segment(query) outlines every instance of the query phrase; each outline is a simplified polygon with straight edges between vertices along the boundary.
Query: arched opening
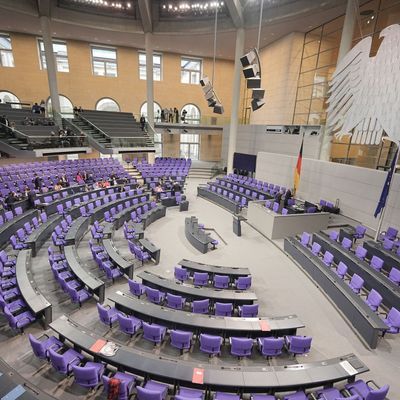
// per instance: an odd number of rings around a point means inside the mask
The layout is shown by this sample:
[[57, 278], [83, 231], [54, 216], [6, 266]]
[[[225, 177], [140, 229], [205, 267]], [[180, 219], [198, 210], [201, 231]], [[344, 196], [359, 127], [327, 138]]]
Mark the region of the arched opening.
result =
[[[59, 95], [60, 107], [61, 114], [73, 114], [73, 105], [71, 101], [66, 97], [62, 95]], [[52, 110], [51, 99], [50, 96], [47, 100], [47, 110], [48, 114], [52, 114]]]
[[[187, 104], [182, 107], [181, 112], [181, 117], [184, 117], [184, 120], [181, 121], [189, 124], [200, 124], [201, 117], [201, 113], [199, 108], [196, 105], [192, 104]], [[183, 112], [186, 111], [186, 113]]]
[[[1, 103], [5, 103], [3, 104], [10, 103], [20, 103], [20, 101], [18, 97], [12, 93], [7, 91], [0, 91], [0, 97]], [[14, 108], [18, 108], [18, 109], [22, 108], [20, 104], [11, 104], [11, 107]]]
[[101, 98], [96, 104], [96, 105], [95, 109], [99, 111], [119, 112], [120, 111], [120, 107], [116, 101], [110, 98]]
[[[161, 118], [161, 106], [156, 102], [154, 102], [154, 121], [156, 122], [160, 122]], [[140, 110], [140, 116], [144, 115], [147, 119], [147, 102], [144, 102], [141, 107]]]

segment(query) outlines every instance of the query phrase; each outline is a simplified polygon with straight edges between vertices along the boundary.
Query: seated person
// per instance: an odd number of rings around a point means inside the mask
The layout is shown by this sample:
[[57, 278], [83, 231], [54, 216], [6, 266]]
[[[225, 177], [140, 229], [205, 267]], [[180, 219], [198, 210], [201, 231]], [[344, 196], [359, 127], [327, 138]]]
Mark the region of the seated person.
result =
[[59, 181], [55, 184], [54, 189], [55, 191], [59, 191], [62, 190], [63, 186], [62, 187], [62, 183], [63, 182]]

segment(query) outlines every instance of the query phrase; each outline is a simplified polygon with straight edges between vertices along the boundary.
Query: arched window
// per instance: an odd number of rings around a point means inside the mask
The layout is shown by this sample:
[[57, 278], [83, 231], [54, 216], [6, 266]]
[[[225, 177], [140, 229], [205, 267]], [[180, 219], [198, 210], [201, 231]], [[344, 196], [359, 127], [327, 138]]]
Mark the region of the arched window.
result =
[[[16, 97], [13, 93], [6, 91], [0, 91], [0, 97], [1, 103], [20, 103], [20, 101], [17, 96]], [[19, 104], [11, 104], [11, 107], [14, 108], [21, 108], [21, 105]]]
[[[185, 121], [184, 122], [191, 124], [200, 124], [201, 116], [201, 114], [200, 110], [196, 105], [192, 104], [187, 104], [181, 108], [181, 117], [185, 116], [184, 117]], [[184, 110], [185, 112], [186, 110], [186, 115], [184, 116]]]
[[[59, 95], [60, 107], [61, 114], [73, 114], [73, 105], [71, 101], [66, 97], [62, 95]], [[52, 110], [51, 99], [50, 96], [47, 100], [47, 110], [48, 114], [52, 114]]]
[[103, 98], [99, 100], [96, 105], [96, 110], [101, 111], [119, 112], [120, 110], [120, 108], [117, 102], [114, 100], [110, 98]]
[[[156, 102], [154, 102], [154, 121], [156, 122], [160, 122], [161, 114], [161, 106]], [[141, 107], [140, 110], [140, 116], [145, 115], [143, 116], [147, 117], [147, 102], [144, 102]]]

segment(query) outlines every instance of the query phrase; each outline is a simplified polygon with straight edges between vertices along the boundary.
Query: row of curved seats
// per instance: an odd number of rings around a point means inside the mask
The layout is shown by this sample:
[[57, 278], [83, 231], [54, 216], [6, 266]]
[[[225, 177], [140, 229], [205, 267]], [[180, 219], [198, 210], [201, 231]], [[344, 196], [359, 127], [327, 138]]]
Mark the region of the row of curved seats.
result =
[[197, 196], [204, 198], [213, 202], [217, 204], [235, 214], [238, 214], [241, 210], [240, 204], [233, 199], [229, 199], [228, 197], [213, 191], [210, 189], [208, 189], [206, 185], [199, 185], [197, 188]]

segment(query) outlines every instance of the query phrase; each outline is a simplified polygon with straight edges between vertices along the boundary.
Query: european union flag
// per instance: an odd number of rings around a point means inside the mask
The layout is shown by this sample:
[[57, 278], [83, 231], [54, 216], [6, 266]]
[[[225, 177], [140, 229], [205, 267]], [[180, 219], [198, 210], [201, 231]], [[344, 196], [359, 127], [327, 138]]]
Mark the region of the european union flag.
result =
[[376, 209], [374, 215], [375, 218], [379, 215], [384, 208], [386, 204], [386, 202], [389, 192], [389, 190], [393, 174], [395, 170], [397, 161], [397, 156], [399, 149], [397, 149], [392, 161], [390, 168], [388, 172], [387, 176], [381, 195]]

